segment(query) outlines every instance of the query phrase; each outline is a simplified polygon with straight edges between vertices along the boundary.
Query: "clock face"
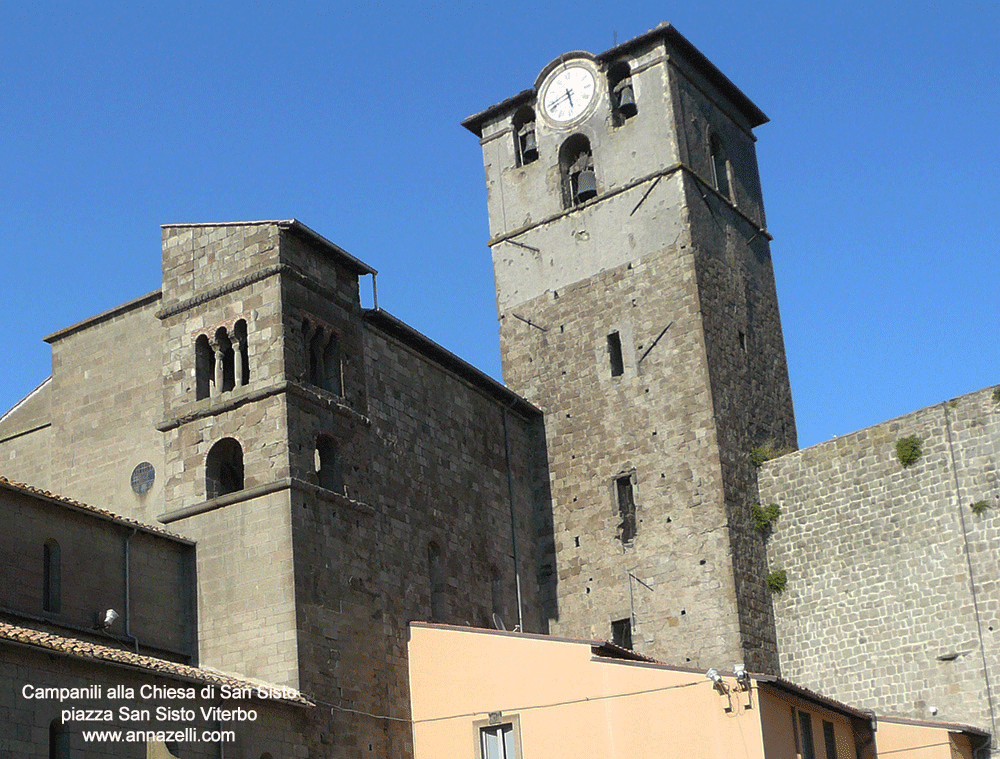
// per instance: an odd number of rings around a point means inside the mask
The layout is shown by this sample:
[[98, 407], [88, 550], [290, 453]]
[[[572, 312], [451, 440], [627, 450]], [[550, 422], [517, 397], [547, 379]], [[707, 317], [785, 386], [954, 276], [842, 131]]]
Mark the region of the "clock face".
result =
[[596, 94], [595, 77], [588, 67], [571, 65], [560, 70], [549, 82], [545, 88], [542, 98], [542, 106], [546, 115], [555, 122], [564, 123], [572, 121], [585, 112], [593, 102]]

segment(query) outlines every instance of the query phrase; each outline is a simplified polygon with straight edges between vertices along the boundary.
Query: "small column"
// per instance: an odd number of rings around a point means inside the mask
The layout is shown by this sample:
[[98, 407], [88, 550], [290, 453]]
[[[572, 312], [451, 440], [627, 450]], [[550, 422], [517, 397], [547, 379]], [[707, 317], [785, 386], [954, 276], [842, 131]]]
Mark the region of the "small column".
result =
[[246, 338], [235, 333], [232, 339], [232, 345], [234, 353], [234, 382], [236, 387], [243, 386], [247, 384], [243, 359], [243, 349]]
[[210, 393], [211, 397], [215, 397], [219, 395], [223, 386], [224, 376], [224, 358], [223, 347], [221, 343], [218, 339], [213, 337], [210, 341], [210, 346], [213, 351], [215, 359], [214, 366], [214, 376]]

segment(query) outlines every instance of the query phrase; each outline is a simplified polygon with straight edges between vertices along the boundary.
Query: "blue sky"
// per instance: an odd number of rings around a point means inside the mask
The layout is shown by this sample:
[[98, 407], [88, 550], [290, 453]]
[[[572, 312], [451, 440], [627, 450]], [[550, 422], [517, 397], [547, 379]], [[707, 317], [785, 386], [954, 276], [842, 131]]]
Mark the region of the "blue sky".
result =
[[1000, 103], [1000, 9], [993, 3], [723, 2], [535, 5], [516, 1], [503, 4], [362, 5], [173, 3], [161, 9], [78, 3], [7, 3], [0, 47], [0, 206], [6, 226], [0, 240], [0, 344], [6, 357], [0, 381], [0, 410], [9, 408], [50, 373], [50, 352], [42, 336], [160, 286], [159, 224], [295, 217], [377, 269], [380, 305], [492, 375], [501, 376], [480, 149], [476, 138], [458, 125], [463, 118], [532, 85], [541, 67], [564, 51], [582, 48], [597, 53], [669, 20], [772, 118], [757, 130], [760, 166], [800, 440], [804, 446], [998, 382], [997, 304], [1000, 263], [996, 230], [1000, 196], [995, 145]]

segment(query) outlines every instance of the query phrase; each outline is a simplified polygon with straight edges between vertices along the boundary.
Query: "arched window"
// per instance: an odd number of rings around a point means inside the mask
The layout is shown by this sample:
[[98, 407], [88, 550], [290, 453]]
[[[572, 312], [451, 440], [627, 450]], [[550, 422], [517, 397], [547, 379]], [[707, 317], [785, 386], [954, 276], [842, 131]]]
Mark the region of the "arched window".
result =
[[445, 614], [445, 576], [441, 551], [437, 543], [432, 541], [428, 545], [428, 553], [430, 588], [431, 616], [431, 621], [443, 621]]
[[529, 164], [538, 159], [538, 155], [535, 125], [535, 113], [532, 107], [525, 105], [518, 109], [513, 116], [512, 125], [514, 138], [516, 165], [521, 166]]
[[48, 539], [43, 546], [43, 610], [52, 613], [61, 613], [61, 550], [58, 542], [53, 539]]
[[243, 453], [241, 445], [234, 438], [224, 438], [214, 444], [208, 454], [206, 464], [206, 498], [211, 499], [242, 490], [244, 486], [244, 474]]
[[50, 722], [49, 729], [49, 759], [69, 759], [70, 755], [70, 737], [67, 725], [62, 724], [60, 719], [55, 719]]
[[722, 143], [717, 135], [712, 134], [709, 141], [711, 160], [711, 165], [713, 176], [713, 182], [716, 189], [727, 198], [731, 199], [730, 187], [728, 171], [728, 160]]
[[244, 386], [249, 383], [250, 375], [248, 343], [248, 329], [246, 320], [241, 319], [235, 322], [232, 339], [234, 355], [234, 381], [236, 386]]
[[208, 337], [205, 335], [201, 335], [196, 339], [195, 348], [196, 399], [201, 400], [210, 396], [214, 382], [215, 364], [215, 356]]
[[623, 60], [611, 66], [608, 71], [608, 91], [610, 92], [613, 122], [615, 126], [620, 126], [628, 119], [637, 114], [637, 107], [634, 89], [629, 64]]
[[564, 208], [571, 208], [596, 196], [597, 192], [596, 177], [590, 142], [584, 135], [578, 134], [570, 137], [562, 145], [559, 156]]
[[318, 438], [315, 451], [315, 468], [319, 485], [326, 489], [343, 494], [344, 488], [341, 463], [335, 443], [331, 437], [324, 435]]
[[[232, 342], [225, 328], [220, 328], [215, 332], [214, 345], [216, 356], [216, 383], [221, 385], [221, 392], [231, 391], [235, 385], [235, 369], [234, 354]], [[221, 362], [221, 377], [219, 370]]]
[[343, 396], [342, 358], [338, 336], [331, 330], [305, 319], [302, 326], [303, 336], [308, 358], [308, 382], [338, 396]]

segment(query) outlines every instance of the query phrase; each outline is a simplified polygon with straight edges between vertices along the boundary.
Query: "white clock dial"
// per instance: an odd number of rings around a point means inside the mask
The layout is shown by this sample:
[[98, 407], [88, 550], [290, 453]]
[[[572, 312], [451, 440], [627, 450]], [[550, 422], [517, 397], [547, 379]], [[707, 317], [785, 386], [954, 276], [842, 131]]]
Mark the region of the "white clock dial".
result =
[[588, 68], [581, 66], [567, 66], [553, 77], [545, 89], [541, 104], [549, 118], [559, 123], [572, 121], [586, 111], [594, 99], [596, 88], [594, 75]]

